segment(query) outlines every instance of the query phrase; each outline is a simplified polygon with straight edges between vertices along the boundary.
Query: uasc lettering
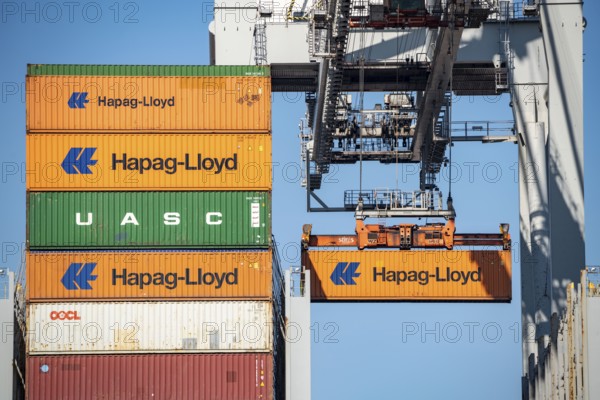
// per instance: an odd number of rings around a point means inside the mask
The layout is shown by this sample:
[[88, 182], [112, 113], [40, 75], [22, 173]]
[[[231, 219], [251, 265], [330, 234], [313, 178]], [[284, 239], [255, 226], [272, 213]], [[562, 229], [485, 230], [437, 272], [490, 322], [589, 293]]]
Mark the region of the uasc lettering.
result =
[[[181, 214], [177, 212], [167, 212], [163, 214], [163, 225], [180, 225], [181, 221]], [[94, 213], [88, 212], [85, 218], [79, 211], [75, 216], [76, 225], [81, 226], [90, 226], [94, 224]], [[221, 212], [206, 212], [204, 221], [208, 225], [221, 225], [223, 216]], [[134, 212], [126, 212], [124, 216], [120, 220], [120, 225], [123, 226], [130, 225], [139, 226], [140, 222]]]

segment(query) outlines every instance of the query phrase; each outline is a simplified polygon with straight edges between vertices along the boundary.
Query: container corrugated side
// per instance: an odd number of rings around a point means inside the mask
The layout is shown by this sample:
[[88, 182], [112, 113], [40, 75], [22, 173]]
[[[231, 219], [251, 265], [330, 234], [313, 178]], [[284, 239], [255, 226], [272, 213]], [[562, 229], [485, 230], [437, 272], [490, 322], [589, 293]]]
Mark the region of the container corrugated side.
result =
[[36, 356], [27, 357], [27, 371], [26, 378], [27, 396], [28, 400], [48, 399], [55, 400], [114, 399], [143, 400], [152, 399], [163, 400], [167, 399], [176, 400], [249, 400], [254, 399], [273, 400], [273, 360], [270, 354], [254, 353], [250, 354], [180, 354], [112, 355]]
[[270, 76], [270, 67], [266, 66], [248, 66], [184, 65], [102, 65], [68, 64], [29, 64], [27, 67], [27, 75], [33, 76], [48, 75], [67, 75], [110, 76], [209, 76]]
[[154, 132], [205, 133], [237, 133], [244, 132], [271, 133], [271, 82], [269, 77], [182, 77], [60, 76], [45, 76], [26, 77], [26, 128], [28, 133], [56, 132], [61, 133], [65, 131], [94, 133], [111, 132], [149, 133]]
[[154, 190], [268, 190], [272, 189], [271, 159], [271, 136], [262, 134], [212, 134], [200, 135], [178, 134], [134, 134], [130, 135], [108, 134], [63, 134], [26, 135], [26, 189], [33, 191], [82, 191], [133, 190], [139, 191]]
[[174, 353], [269, 352], [273, 350], [273, 318], [271, 302], [266, 301], [192, 301], [188, 302], [86, 302], [30, 303], [27, 307], [27, 354], [92, 354], [115, 353]]
[[311, 300], [316, 301], [371, 301], [375, 300], [388, 301], [418, 301], [422, 300], [449, 301], [511, 301], [511, 251], [490, 250], [476, 251], [453, 250], [449, 251], [408, 251], [386, 250], [336, 251], [306, 251], [303, 256], [303, 263], [311, 272]]
[[272, 296], [272, 255], [270, 251], [234, 252], [211, 251], [207, 252], [175, 252], [156, 251], [152, 252], [26, 252], [26, 299], [30, 302], [64, 301], [68, 299], [77, 301], [86, 300], [115, 300], [119, 299], [136, 300], [163, 299], [239, 299], [270, 300]]
[[271, 201], [269, 192], [29, 192], [28, 197], [28, 226], [27, 239], [29, 248], [33, 250], [52, 249], [67, 249], [198, 248], [252, 248], [269, 247], [271, 238]]

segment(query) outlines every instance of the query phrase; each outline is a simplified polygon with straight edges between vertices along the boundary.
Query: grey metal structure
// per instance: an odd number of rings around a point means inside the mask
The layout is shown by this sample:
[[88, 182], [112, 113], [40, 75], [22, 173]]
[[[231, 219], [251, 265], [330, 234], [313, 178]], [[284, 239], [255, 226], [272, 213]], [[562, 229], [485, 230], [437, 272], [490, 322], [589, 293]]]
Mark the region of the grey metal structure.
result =
[[311, 374], [310, 363], [311, 359], [310, 302], [310, 274], [297, 267], [292, 270], [286, 270], [284, 275], [285, 285], [285, 342], [286, 374], [286, 400], [309, 400], [311, 396]]
[[[600, 315], [600, 267], [588, 268], [581, 280], [585, 287], [581, 289], [585, 294], [586, 302], [583, 316], [585, 319], [583, 349], [583, 372], [585, 400], [600, 398], [600, 380], [596, 379], [592, 379], [594, 372], [600, 370], [600, 319], [594, 316]], [[594, 285], [593, 289], [590, 285], [590, 282]]]
[[14, 273], [4, 268], [0, 268], [0, 320], [2, 335], [0, 342], [0, 386], [3, 390], [0, 390], [0, 400], [12, 400], [13, 396], [13, 384], [14, 382], [13, 373], [15, 369], [14, 364], [14, 336], [16, 332], [14, 324], [14, 300], [15, 284]]
[[[493, 95], [504, 92], [510, 93], [515, 125], [514, 132], [497, 141], [517, 141], [519, 157], [520, 227], [522, 303], [523, 326], [535, 328], [535, 342], [523, 341], [523, 362], [524, 382], [529, 382], [533, 372], [530, 366], [538, 360], [538, 352], [550, 343], [551, 319], [565, 309], [567, 301], [567, 285], [577, 280], [579, 267], [585, 265], [583, 179], [583, 75], [582, 70], [584, 21], [581, 2], [576, 0], [512, 1], [428, 1], [427, 5], [442, 10], [436, 26], [388, 27], [379, 31], [364, 26], [346, 30], [348, 3], [351, 17], [356, 0], [306, 1], [283, 6], [269, 0], [256, 2], [215, 0], [215, 22], [211, 27], [215, 64], [252, 64], [255, 59], [265, 59], [272, 69], [272, 87], [274, 91], [307, 91], [309, 133], [302, 134], [306, 141], [302, 153], [314, 166], [308, 168], [307, 185], [310, 193], [320, 187], [320, 178], [327, 169], [331, 137], [329, 109], [335, 109], [336, 93], [346, 91], [416, 92], [419, 117], [406, 162], [422, 162], [421, 189], [430, 189], [437, 165], [443, 158], [446, 138], [436, 138], [436, 123], [445, 116], [439, 109], [440, 101], [451, 91], [459, 95]], [[254, 55], [256, 30], [266, 32], [266, 51]], [[524, 398], [535, 398], [531, 387], [524, 385]], [[490, 17], [480, 27], [482, 10]], [[481, 141], [495, 141], [489, 135], [482, 135]], [[312, 150], [307, 143], [314, 139]], [[456, 24], [463, 17], [464, 25]]]
[[[560, 314], [566, 307], [567, 284], [578, 280], [578, 267], [585, 265], [583, 175], [583, 82], [582, 63], [583, 51], [582, 36], [584, 25], [581, 2], [547, 1], [539, 5], [540, 23], [542, 34], [534, 32], [521, 32], [518, 36], [511, 30], [511, 40], [515, 63], [511, 78], [511, 94], [517, 132], [523, 138], [519, 147], [520, 189], [522, 318], [523, 327], [535, 327], [536, 343], [523, 340], [524, 370], [526, 378], [532, 375], [531, 365], [540, 358], [539, 351], [549, 343], [552, 316]], [[536, 398], [532, 387], [523, 385], [530, 398]]]
[[548, 344], [540, 348], [539, 358], [531, 367], [532, 374], [528, 378], [529, 397], [542, 400], [561, 399], [588, 400], [600, 398], [600, 382], [594, 378], [594, 372], [600, 368], [600, 322], [596, 316], [600, 314], [600, 267], [592, 267], [582, 271], [580, 284], [571, 283], [567, 288], [566, 306], [560, 315], [554, 314], [551, 320], [551, 330]]

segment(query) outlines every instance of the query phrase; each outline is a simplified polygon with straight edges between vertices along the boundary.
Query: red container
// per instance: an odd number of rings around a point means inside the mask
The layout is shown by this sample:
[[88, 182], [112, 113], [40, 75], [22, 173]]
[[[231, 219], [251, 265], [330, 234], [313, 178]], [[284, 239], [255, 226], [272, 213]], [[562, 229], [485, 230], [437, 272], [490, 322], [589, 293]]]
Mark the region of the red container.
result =
[[63, 400], [100, 399], [123, 400], [143, 399], [170, 400], [235, 400], [273, 399], [273, 354], [216, 354], [196, 355], [155, 354], [128, 356], [116, 355], [78, 356], [52, 356], [28, 357], [26, 378], [27, 400]]

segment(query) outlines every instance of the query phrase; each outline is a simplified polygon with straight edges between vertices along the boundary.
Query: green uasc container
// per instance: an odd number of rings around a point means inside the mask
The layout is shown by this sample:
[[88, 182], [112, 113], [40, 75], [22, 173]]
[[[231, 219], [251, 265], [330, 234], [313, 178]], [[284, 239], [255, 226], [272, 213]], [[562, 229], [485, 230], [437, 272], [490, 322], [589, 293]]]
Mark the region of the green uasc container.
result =
[[271, 244], [271, 197], [269, 192], [33, 192], [28, 194], [28, 226], [27, 241], [30, 249], [108, 249], [215, 248], [265, 248]]
[[270, 77], [270, 67], [256, 66], [217, 66], [195, 65], [107, 65], [51, 64], [29, 64], [27, 68], [27, 75], [31, 76], [54, 75], [97, 76], [212, 76], [251, 76]]

